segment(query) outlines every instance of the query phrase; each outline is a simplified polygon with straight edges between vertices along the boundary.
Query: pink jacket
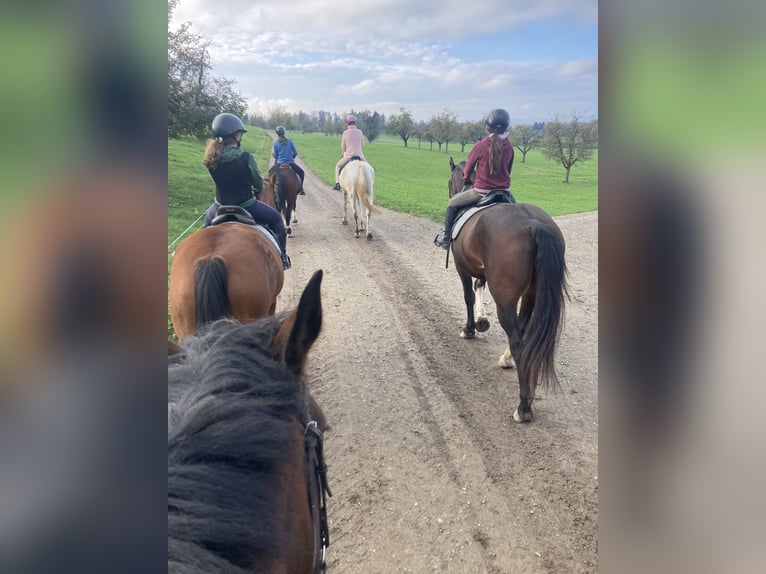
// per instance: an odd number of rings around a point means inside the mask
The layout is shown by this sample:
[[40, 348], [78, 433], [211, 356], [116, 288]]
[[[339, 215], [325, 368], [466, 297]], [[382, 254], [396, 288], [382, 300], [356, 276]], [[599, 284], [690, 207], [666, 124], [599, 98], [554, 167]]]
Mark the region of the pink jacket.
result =
[[342, 150], [344, 158], [349, 158], [356, 155], [364, 159], [363, 150], [364, 136], [362, 131], [352, 124], [345, 129], [342, 135]]

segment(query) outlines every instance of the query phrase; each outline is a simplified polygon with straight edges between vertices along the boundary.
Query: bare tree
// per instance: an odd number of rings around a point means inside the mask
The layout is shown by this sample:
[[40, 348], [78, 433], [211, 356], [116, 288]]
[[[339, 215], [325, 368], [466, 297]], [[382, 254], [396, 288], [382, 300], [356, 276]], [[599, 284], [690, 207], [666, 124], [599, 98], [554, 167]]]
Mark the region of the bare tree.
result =
[[546, 122], [544, 132], [542, 153], [550, 159], [561, 163], [566, 171], [564, 183], [569, 183], [569, 177], [571, 168], [576, 162], [588, 160], [593, 154], [596, 143], [596, 133], [592, 123], [583, 123], [577, 113], [573, 112], [569, 122], [561, 122], [557, 115], [552, 122]]
[[515, 148], [519, 150], [522, 154], [521, 163], [525, 163], [526, 154], [532, 149], [538, 146], [542, 138], [540, 130], [535, 130], [532, 125], [519, 125], [514, 127], [511, 133], [511, 140]]

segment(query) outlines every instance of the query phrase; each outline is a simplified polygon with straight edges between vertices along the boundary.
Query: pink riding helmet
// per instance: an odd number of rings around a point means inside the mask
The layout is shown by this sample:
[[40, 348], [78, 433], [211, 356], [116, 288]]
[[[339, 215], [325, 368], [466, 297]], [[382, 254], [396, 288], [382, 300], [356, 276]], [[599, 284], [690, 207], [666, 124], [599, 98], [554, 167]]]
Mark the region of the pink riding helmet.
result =
[[352, 114], [350, 114], [346, 116], [345, 120], [347, 124], [355, 124], [357, 120], [356, 116]]

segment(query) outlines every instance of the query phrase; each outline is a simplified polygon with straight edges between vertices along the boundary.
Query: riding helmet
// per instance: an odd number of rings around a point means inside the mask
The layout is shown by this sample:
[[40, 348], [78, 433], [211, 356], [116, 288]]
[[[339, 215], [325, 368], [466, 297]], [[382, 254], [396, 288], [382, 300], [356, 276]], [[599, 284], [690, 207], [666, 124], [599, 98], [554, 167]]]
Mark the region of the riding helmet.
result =
[[276, 134], [281, 137], [285, 135], [285, 128], [282, 126], [277, 126], [275, 130]]
[[494, 109], [487, 115], [486, 124], [492, 132], [502, 134], [507, 130], [510, 124], [510, 117], [507, 111], [502, 109]]
[[346, 116], [345, 120], [347, 124], [356, 124], [357, 119], [355, 115], [354, 114], [350, 114]]
[[240, 131], [244, 133], [247, 131], [243, 123], [239, 117], [230, 113], [220, 113], [212, 120], [212, 133], [213, 137], [227, 138]]

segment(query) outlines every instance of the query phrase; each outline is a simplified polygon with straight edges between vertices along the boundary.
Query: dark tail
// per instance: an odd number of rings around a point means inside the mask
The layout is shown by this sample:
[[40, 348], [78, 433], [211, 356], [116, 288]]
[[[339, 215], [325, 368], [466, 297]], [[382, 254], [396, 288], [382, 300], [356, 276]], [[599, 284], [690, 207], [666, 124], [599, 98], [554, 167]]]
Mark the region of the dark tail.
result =
[[554, 356], [562, 329], [565, 299], [569, 295], [566, 278], [567, 269], [564, 257], [564, 244], [560, 234], [556, 228], [550, 225], [541, 223], [534, 223], [528, 228], [536, 243], [535, 278], [537, 287], [534, 308], [525, 332], [520, 363], [526, 366], [529, 384], [536, 386], [538, 380], [545, 391], [559, 391], [560, 385], [555, 370]]
[[227, 289], [228, 285], [227, 270], [224, 261], [218, 257], [199, 261], [195, 269], [195, 314], [197, 327], [226, 316], [230, 313], [230, 304]]

